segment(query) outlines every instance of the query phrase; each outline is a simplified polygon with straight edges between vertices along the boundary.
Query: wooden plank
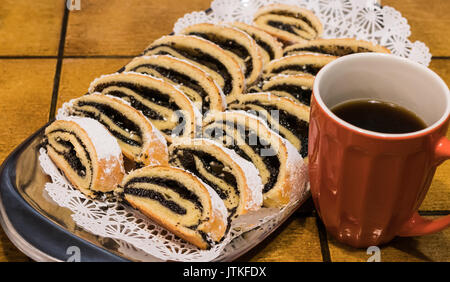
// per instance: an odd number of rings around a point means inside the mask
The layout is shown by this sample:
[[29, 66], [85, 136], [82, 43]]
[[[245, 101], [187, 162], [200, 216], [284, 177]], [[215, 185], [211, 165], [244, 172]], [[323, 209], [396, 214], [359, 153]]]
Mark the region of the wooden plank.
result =
[[40, 1], [18, 0], [2, 0], [0, 6], [0, 56], [56, 56], [57, 54], [60, 33], [65, 1]]
[[63, 59], [60, 87], [57, 103], [57, 110], [61, 107], [63, 103], [68, 101], [71, 99], [82, 96], [86, 93], [91, 82], [96, 78], [104, 74], [114, 73], [131, 60], [132, 59], [94, 59]]
[[[380, 246], [380, 258], [382, 262], [415, 262], [450, 261], [450, 229], [447, 229], [442, 232], [430, 235], [418, 237], [398, 237], [384, 246]], [[366, 262], [374, 253], [367, 253], [367, 249], [358, 249], [346, 246], [337, 242], [334, 238], [329, 238], [330, 254], [333, 262]]]
[[[435, 176], [425, 199], [420, 208], [420, 210], [450, 210], [450, 160], [440, 165], [437, 170]], [[430, 65], [430, 69], [434, 71], [450, 86], [450, 60], [442, 59], [433, 59]], [[450, 138], [450, 129], [447, 134], [447, 137]]]
[[107, 55], [138, 55], [154, 40], [164, 35], [171, 33], [175, 21], [186, 13], [207, 9], [210, 5], [210, 1], [206, 0], [198, 0], [182, 1], [176, 0], [154, 1], [126, 0], [128, 1], [110, 0], [98, 0], [92, 1], [84, 0], [80, 11], [74, 11], [70, 13], [66, 42], [65, 55], [92, 55], [96, 54]]
[[277, 262], [281, 261], [285, 262], [304, 261], [313, 262], [322, 261], [322, 257], [315, 217], [303, 217], [294, 215], [289, 219], [276, 231], [254, 249], [237, 260], [240, 261], [265, 262]]
[[381, 0], [382, 5], [390, 6], [396, 9], [402, 13], [402, 16], [406, 18], [411, 27], [411, 35], [410, 40], [414, 42], [416, 40], [424, 42], [430, 49], [433, 56], [450, 56], [450, 37], [447, 35], [450, 34], [450, 4], [448, 0], [394, 0]]
[[[2, 121], [2, 130], [0, 130], [0, 163], [4, 160], [11, 151], [30, 135], [47, 122], [48, 118], [52, 92], [53, 78], [56, 63], [56, 59], [33, 59], [29, 60], [0, 60], [0, 81], [1, 89], [0, 118]], [[26, 261], [29, 259], [19, 251], [7, 238], [2, 229], [0, 235], [0, 261]]]

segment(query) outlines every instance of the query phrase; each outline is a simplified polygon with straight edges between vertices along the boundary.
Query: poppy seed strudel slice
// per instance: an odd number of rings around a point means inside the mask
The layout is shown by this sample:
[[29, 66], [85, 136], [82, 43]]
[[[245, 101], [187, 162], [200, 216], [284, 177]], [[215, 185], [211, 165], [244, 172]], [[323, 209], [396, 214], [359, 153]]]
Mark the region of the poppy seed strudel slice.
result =
[[216, 44], [235, 58], [240, 65], [244, 74], [246, 85], [251, 85], [257, 81], [260, 77], [263, 65], [262, 59], [259, 48], [255, 41], [246, 33], [230, 26], [210, 24], [208, 23], [202, 23], [189, 26], [182, 31], [183, 34], [201, 37]]
[[194, 137], [197, 129], [200, 125], [201, 121], [201, 114], [193, 104], [190, 99], [177, 88], [161, 79], [138, 73], [130, 72], [123, 72], [114, 74], [101, 76], [92, 82], [89, 89], [89, 93], [99, 92], [104, 95], [109, 95], [121, 98], [130, 104], [134, 108], [142, 112], [152, 123], [158, 129], [164, 134], [166, 139], [170, 142], [173, 137]]
[[45, 130], [45, 138], [43, 143], [48, 155], [55, 165], [61, 170], [72, 185], [86, 195], [90, 197], [95, 198], [98, 194], [113, 191], [122, 180], [125, 173], [121, 150], [115, 138], [97, 121], [89, 118], [69, 117], [65, 120], [57, 120], [50, 124]]
[[243, 158], [253, 163], [258, 170], [262, 180], [263, 185], [263, 205], [267, 207], [282, 207], [295, 200], [304, 192], [306, 180], [306, 167], [301, 156], [293, 145], [270, 129], [264, 121], [256, 116], [243, 111], [228, 111], [209, 115], [205, 118], [203, 126], [203, 136], [221, 143], [226, 147], [234, 151]]
[[308, 153], [308, 140], [309, 118], [309, 107], [302, 104], [299, 104], [288, 98], [282, 97], [277, 97], [269, 93], [255, 93], [251, 94], [244, 94], [237, 97], [236, 100], [230, 102], [229, 107], [230, 109], [239, 110], [243, 110], [259, 116], [269, 124], [270, 128], [289, 141], [295, 147], [302, 157], [306, 157]]
[[282, 97], [286, 97], [292, 99], [296, 102], [308, 106], [310, 106], [311, 97], [312, 93], [312, 89], [314, 81], [314, 76], [310, 75], [281, 75], [283, 74], [272, 77], [270, 80], [264, 82], [260, 92], [269, 92], [275, 95]]
[[356, 53], [373, 52], [382, 53], [391, 53], [388, 49], [382, 46], [373, 44], [370, 42], [362, 40], [358, 40], [351, 38], [341, 38], [339, 39], [318, 39], [305, 42], [301, 43], [294, 44], [286, 47], [283, 51], [283, 56], [285, 56], [310, 52], [325, 54], [336, 56], [342, 56], [351, 54]]
[[208, 249], [215, 243], [221, 241], [228, 229], [227, 212], [225, 205], [213, 189], [192, 174], [180, 168], [157, 166], [149, 166], [131, 172], [126, 176], [117, 192], [125, 201], [157, 223], [181, 238], [202, 249]]
[[143, 56], [134, 58], [131, 62], [126, 65], [124, 71], [129, 71], [142, 73], [157, 77], [180, 88], [192, 101], [203, 114], [209, 111], [221, 111], [225, 110], [226, 106], [225, 98], [221, 90], [212, 78], [202, 70], [188, 61], [183, 60], [167, 55], [155, 55], [153, 56]]
[[166, 140], [162, 135], [141, 112], [137, 110], [120, 98], [94, 93], [95, 94], [85, 95], [81, 97], [64, 104], [59, 115], [71, 115], [91, 118], [100, 122], [117, 140], [125, 156], [130, 159], [141, 165], [168, 165], [168, 154]]
[[303, 42], [318, 38], [322, 35], [323, 31], [322, 25], [319, 19], [315, 16], [313, 12], [306, 9], [295, 6], [279, 4], [275, 4], [271, 5], [265, 6], [258, 10], [254, 16], [253, 23], [256, 26], [264, 30], [274, 36], [287, 43]]
[[263, 199], [262, 194], [262, 183], [258, 171], [255, 166], [238, 155], [233, 151], [224, 147], [220, 144], [214, 141], [206, 139], [193, 139], [188, 141], [186, 140], [176, 142], [169, 147], [170, 161], [171, 165], [182, 168], [192, 173], [213, 188], [224, 202], [228, 210], [228, 214], [230, 219], [248, 212], [258, 210], [262, 204]]
[[263, 73], [264, 80], [279, 74], [284, 74], [288, 75], [295, 74], [309, 74], [315, 76], [323, 66], [324, 66], [337, 58], [337, 57], [326, 55], [317, 54], [319, 55], [309, 54], [303, 54], [301, 55], [295, 55], [283, 57], [279, 59], [271, 61], [268, 65], [264, 68]]
[[225, 96], [236, 95], [242, 92], [245, 87], [245, 80], [244, 75], [237, 61], [230, 55], [217, 45], [212, 42], [196, 36], [175, 35], [173, 36], [165, 36], [155, 41], [144, 51], [144, 55], [169, 55], [189, 61], [200, 68], [211, 76], [218, 84], [221, 88]]
[[251, 36], [256, 42], [260, 48], [260, 52], [262, 56], [263, 62], [263, 66], [267, 64], [272, 60], [282, 57], [282, 44], [278, 41], [274, 37], [263, 30], [253, 26], [240, 22], [233, 22], [232, 26], [241, 30], [245, 32]]

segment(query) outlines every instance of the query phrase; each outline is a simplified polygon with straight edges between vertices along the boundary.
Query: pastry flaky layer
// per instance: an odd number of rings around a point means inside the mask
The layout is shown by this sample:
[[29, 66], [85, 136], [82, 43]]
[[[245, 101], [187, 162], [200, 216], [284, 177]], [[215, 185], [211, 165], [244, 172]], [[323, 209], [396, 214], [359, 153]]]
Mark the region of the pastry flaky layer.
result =
[[241, 67], [234, 57], [217, 45], [207, 40], [197, 36], [174, 35], [172, 36], [165, 36], [156, 40], [144, 51], [143, 55], [170, 55], [190, 62], [202, 69], [212, 77], [218, 84], [225, 96], [229, 96], [236, 95], [242, 92], [245, 87], [245, 79]]
[[126, 65], [124, 71], [128, 71], [142, 73], [160, 78], [169, 83], [175, 85], [187, 96], [191, 99], [194, 104], [203, 114], [209, 111], [223, 111], [226, 106], [226, 101], [221, 89], [209, 75], [198, 67], [188, 61], [167, 55], [156, 55], [152, 56], [142, 56], [134, 58], [131, 62]]
[[256, 42], [260, 49], [260, 51], [263, 61], [263, 66], [267, 64], [272, 60], [280, 58], [283, 56], [283, 45], [274, 37], [260, 28], [240, 22], [235, 22], [230, 25], [241, 30], [245, 32], [253, 38]]
[[253, 93], [251, 94], [245, 94], [238, 96], [235, 100], [230, 102], [229, 109], [242, 110], [256, 114], [265, 120], [271, 129], [289, 141], [297, 150], [304, 159], [308, 155], [308, 143], [309, 113], [310, 115], [309, 107], [302, 104], [299, 104], [288, 98], [282, 97], [278, 97], [269, 93]]
[[362, 40], [358, 40], [351, 38], [342, 38], [338, 39], [317, 39], [291, 45], [286, 47], [283, 51], [283, 56], [287, 56], [291, 55], [307, 53], [311, 52], [325, 54], [335, 56], [342, 56], [357, 53], [373, 52], [380, 53], [391, 53], [388, 49], [382, 46], [374, 44], [368, 41]]
[[226, 52], [235, 58], [235, 59], [239, 64], [244, 74], [246, 85], [250, 85], [256, 82], [259, 78], [261, 74], [263, 63], [259, 48], [255, 40], [253, 40], [251, 36], [244, 32], [231, 26], [214, 24], [202, 23], [190, 26], [181, 31], [182, 34], [189, 35], [198, 36], [214, 43], [220, 47]]
[[265, 81], [276, 75], [281, 74], [291, 75], [294, 74], [307, 74], [315, 76], [320, 70], [323, 66], [338, 58], [333, 56], [318, 54], [301, 54], [299, 55], [295, 55], [283, 57], [279, 59], [271, 61], [263, 70], [263, 77]]
[[180, 168], [164, 166], [149, 166], [130, 172], [123, 180], [121, 186], [117, 191], [125, 201], [159, 224], [183, 239], [202, 249], [207, 249], [213, 244], [221, 241], [228, 229], [227, 212], [225, 205], [214, 190], [194, 175]]
[[95, 93], [94, 94], [86, 95], [64, 104], [62, 110], [62, 114], [92, 118], [100, 122], [116, 139], [126, 157], [141, 165], [164, 165], [168, 164], [168, 156], [166, 140], [156, 127], [139, 111], [134, 108], [122, 99], [112, 96]]
[[180, 90], [174, 86], [160, 79], [144, 74], [132, 72], [124, 72], [101, 76], [92, 82], [89, 89], [89, 93], [95, 93], [95, 92], [120, 98], [124, 100], [137, 110], [142, 112], [151, 122], [164, 136], [169, 142], [175, 137], [194, 137], [201, 123], [201, 114], [188, 97]]
[[113, 191], [122, 180], [125, 173], [123, 165], [123, 159], [120, 147], [115, 138], [97, 121], [89, 118], [70, 117], [65, 120], [56, 120], [45, 129], [45, 134], [44, 145], [50, 158], [54, 163], [64, 174], [71, 184], [86, 195], [93, 198], [102, 193]]
[[253, 163], [258, 170], [262, 180], [263, 186], [263, 205], [267, 207], [281, 207], [298, 198], [302, 193], [305, 188], [306, 177], [305, 174], [305, 165], [302, 158], [293, 145], [270, 129], [266, 123], [255, 115], [242, 111], [227, 111], [227, 112], [211, 114], [205, 118], [203, 125], [203, 136], [221, 143], [226, 147], [233, 150], [240, 156], [248, 161]]
[[206, 139], [193, 139], [191, 140], [178, 140], [169, 147], [170, 161], [171, 165], [182, 168], [192, 173], [213, 188], [224, 202], [228, 210], [228, 214], [230, 219], [246, 213], [250, 211], [255, 211], [261, 207], [263, 198], [262, 193], [262, 182], [257, 169], [254, 165], [241, 157], [231, 150], [214, 141]]
[[323, 27], [319, 19], [314, 14], [312, 11], [295, 6], [279, 4], [274, 4], [272, 5], [264, 6], [258, 10], [254, 16], [253, 24], [271, 34], [287, 44], [302, 42], [318, 38], [323, 34]]

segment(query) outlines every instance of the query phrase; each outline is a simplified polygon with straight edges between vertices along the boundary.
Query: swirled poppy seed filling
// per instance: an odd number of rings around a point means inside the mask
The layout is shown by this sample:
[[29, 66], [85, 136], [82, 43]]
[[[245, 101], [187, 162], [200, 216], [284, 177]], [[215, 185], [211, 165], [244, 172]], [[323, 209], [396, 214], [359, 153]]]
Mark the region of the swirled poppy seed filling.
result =
[[262, 49], [266, 51], [269, 56], [269, 59], [272, 60], [275, 58], [275, 55], [273, 50], [270, 45], [269, 45], [265, 42], [261, 40], [256, 39], [258, 38], [253, 37], [253, 38], [256, 42]]
[[303, 51], [308, 52], [313, 52], [332, 55], [337, 56], [342, 56], [351, 54], [356, 53], [373, 52], [373, 51], [367, 48], [359, 46], [356, 49], [356, 50], [351, 47], [347, 46], [341, 46], [337, 45], [335, 46], [309, 46], [300, 48], [296, 48], [288, 51], [284, 53], [285, 56], [288, 55]]
[[[142, 144], [142, 133], [140, 129], [136, 124], [121, 113], [107, 104], [103, 104], [95, 102], [78, 101], [74, 106], [75, 114], [80, 113], [80, 114], [97, 120], [101, 123], [111, 132], [113, 136], [127, 144], [134, 146], [140, 147]], [[111, 119], [113, 123], [123, 130], [131, 134], [135, 134], [139, 137], [139, 141], [133, 140], [122, 134], [113, 128], [106, 121], [102, 119], [100, 115], [92, 111], [86, 106], [94, 107], [96, 109], [102, 114], [106, 116]]]
[[[128, 192], [127, 188], [137, 188], [133, 185], [138, 183], [149, 184], [154, 184], [158, 186], [164, 187], [166, 189], [171, 190], [178, 194], [182, 198], [187, 200], [191, 202], [201, 211], [203, 211], [203, 207], [200, 201], [198, 196], [188, 189], [181, 183], [175, 180], [158, 177], [136, 177], [131, 179], [125, 184], [124, 189], [124, 193]], [[146, 190], [148, 189], [143, 189]]]
[[272, 86], [271, 86], [266, 89], [266, 91], [277, 91], [286, 92], [290, 94], [303, 104], [310, 106], [312, 89], [306, 88], [306, 89], [300, 86], [291, 84], [276, 84]]
[[294, 64], [290, 65], [286, 65], [281, 67], [275, 68], [270, 72], [277, 74], [282, 73], [285, 71], [295, 71], [308, 74], [315, 75], [319, 72], [322, 67], [313, 64], [309, 64], [299, 65]]
[[189, 35], [197, 36], [213, 42], [221, 47], [222, 49], [227, 50], [235, 54], [245, 62], [245, 68], [246, 66], [245, 75], [246, 78], [250, 76], [253, 70], [253, 64], [252, 60], [247, 58], [250, 58], [250, 54], [248, 50], [243, 46], [234, 40], [228, 38], [224, 38], [212, 33], [191, 32]]
[[127, 194], [139, 197], [147, 198], [158, 201], [160, 204], [177, 214], [184, 215], [187, 213], [186, 209], [179, 205], [175, 202], [167, 199], [164, 195], [156, 191], [148, 189], [138, 188], [126, 187], [128, 188], [124, 188], [124, 193]]
[[151, 52], [156, 55], [174, 55], [164, 50], [156, 50], [159, 48], [164, 47], [169, 48], [178, 53], [189, 60], [196, 62], [199, 64], [203, 65], [216, 72], [224, 79], [224, 84], [223, 91], [225, 95], [231, 94], [232, 88], [232, 78], [224, 65], [218, 60], [210, 55], [203, 52], [197, 48], [192, 48], [177, 46], [174, 44], [163, 44], [159, 45], [156, 45], [149, 48], [143, 53]]
[[212, 187], [218, 194], [222, 199], [227, 199], [229, 195], [228, 196], [228, 191], [225, 191], [215, 183], [214, 183], [203, 175], [199, 170], [195, 162], [194, 156], [198, 158], [201, 162], [204, 169], [209, 173], [221, 179], [234, 188], [234, 193], [238, 196], [240, 192], [237, 188], [237, 183], [236, 179], [233, 174], [227, 171], [223, 163], [209, 153], [202, 151], [197, 151], [189, 149], [176, 149], [173, 154], [175, 159], [176, 157], [180, 161], [183, 168], [190, 171], [202, 179], [206, 183]]
[[298, 13], [295, 13], [287, 11], [273, 11], [269, 14], [273, 14], [283, 16], [292, 17], [301, 20], [307, 24], [317, 33], [318, 31], [316, 28], [308, 18]]
[[[63, 156], [63, 157], [74, 171], [78, 174], [77, 175], [83, 178], [86, 176], [87, 169], [78, 156], [74, 146], [71, 142], [64, 140], [58, 136], [55, 141], [62, 146], [69, 149], [63, 152], [59, 151], [53, 146], [48, 141], [46, 144], [51, 147], [58, 154]], [[85, 155], [89, 163], [93, 162], [92, 161], [86, 147], [78, 136], [77, 136], [72, 132], [60, 129], [61, 130], [55, 130], [48, 133], [48, 137], [55, 133], [67, 133], [75, 137], [78, 143], [83, 149]], [[91, 174], [93, 173], [92, 165], [90, 168]], [[92, 182], [92, 178], [89, 186], [89, 188]]]
[[301, 26], [289, 24], [284, 23], [277, 21], [269, 20], [267, 23], [268, 25], [281, 30], [288, 32], [292, 34], [297, 35], [297, 32], [293, 29], [295, 28], [301, 30], [303, 30]]
[[164, 77], [172, 81], [177, 84], [185, 86], [193, 90], [201, 95], [201, 97], [206, 97], [208, 96], [205, 90], [200, 86], [198, 81], [184, 74], [173, 69], [168, 68], [157, 65], [149, 64], [144, 64], [137, 66], [130, 71], [135, 71], [140, 70], [139, 72], [147, 74], [150, 74], [141, 69], [149, 68], [147, 69], [152, 69], [159, 73]]

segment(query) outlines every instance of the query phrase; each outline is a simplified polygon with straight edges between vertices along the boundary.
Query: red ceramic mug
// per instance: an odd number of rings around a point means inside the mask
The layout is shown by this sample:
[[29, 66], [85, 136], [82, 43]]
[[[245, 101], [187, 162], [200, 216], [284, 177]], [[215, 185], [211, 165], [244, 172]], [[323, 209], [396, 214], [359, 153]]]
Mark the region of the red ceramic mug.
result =
[[[339, 241], [355, 247], [366, 247], [385, 243], [397, 236], [417, 236], [437, 232], [450, 225], [450, 215], [433, 220], [423, 218], [417, 212], [428, 190], [437, 166], [444, 160], [450, 157], [450, 141], [445, 137], [449, 123], [450, 105], [450, 90], [439, 76], [427, 68], [412, 61], [391, 55], [370, 53], [345, 56], [334, 61], [324, 67], [317, 75], [314, 83], [311, 110], [309, 136], [309, 172], [312, 196], [317, 210], [328, 232]], [[373, 132], [356, 127], [342, 120], [332, 113], [330, 108], [345, 101], [361, 98], [372, 98], [397, 104], [414, 112], [426, 122], [427, 128], [416, 132], [405, 134], [388, 134]]]

